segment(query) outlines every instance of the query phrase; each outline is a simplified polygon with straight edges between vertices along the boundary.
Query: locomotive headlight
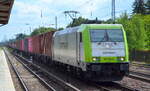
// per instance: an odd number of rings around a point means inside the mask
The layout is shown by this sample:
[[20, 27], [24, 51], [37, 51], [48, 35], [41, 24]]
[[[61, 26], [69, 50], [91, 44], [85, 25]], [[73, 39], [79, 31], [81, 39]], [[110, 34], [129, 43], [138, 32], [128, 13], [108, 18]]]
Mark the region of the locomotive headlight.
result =
[[121, 61], [124, 61], [126, 59], [123, 57], [119, 57], [120, 62]]
[[96, 58], [93, 58], [93, 61], [96, 61]]
[[125, 57], [118, 57], [118, 60], [123, 61], [125, 60]]
[[124, 61], [124, 58], [122, 57], [119, 59], [122, 61]]
[[98, 61], [99, 59], [100, 58], [93, 57], [92, 61], [93, 60], [94, 61]]

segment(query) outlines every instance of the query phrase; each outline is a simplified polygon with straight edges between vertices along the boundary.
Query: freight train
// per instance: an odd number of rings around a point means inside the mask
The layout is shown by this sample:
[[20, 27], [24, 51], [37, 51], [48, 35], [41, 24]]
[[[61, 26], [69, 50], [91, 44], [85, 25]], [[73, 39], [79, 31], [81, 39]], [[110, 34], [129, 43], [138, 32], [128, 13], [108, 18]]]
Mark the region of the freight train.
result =
[[84, 78], [94, 81], [118, 81], [122, 79], [125, 75], [128, 75], [129, 71], [129, 66], [128, 49], [126, 35], [122, 25], [118, 24], [83, 24], [77, 27], [69, 28], [59, 31], [53, 31], [39, 35], [31, 37], [21, 40], [10, 43], [9, 42], [9, 47], [13, 48], [16, 52], [27, 57], [31, 58], [35, 62], [41, 64], [47, 65], [48, 66], [51, 64], [64, 65], [61, 67], [66, 67], [74, 73], [78, 74]]

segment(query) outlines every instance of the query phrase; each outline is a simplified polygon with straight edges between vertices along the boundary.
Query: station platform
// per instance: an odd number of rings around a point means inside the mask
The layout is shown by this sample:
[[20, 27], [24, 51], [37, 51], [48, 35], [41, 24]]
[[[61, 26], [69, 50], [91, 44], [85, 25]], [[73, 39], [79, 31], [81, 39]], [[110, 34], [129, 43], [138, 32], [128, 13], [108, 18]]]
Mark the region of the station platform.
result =
[[3, 50], [0, 49], [0, 91], [15, 91], [14, 85], [12, 79], [8, 65], [6, 59], [6, 57]]

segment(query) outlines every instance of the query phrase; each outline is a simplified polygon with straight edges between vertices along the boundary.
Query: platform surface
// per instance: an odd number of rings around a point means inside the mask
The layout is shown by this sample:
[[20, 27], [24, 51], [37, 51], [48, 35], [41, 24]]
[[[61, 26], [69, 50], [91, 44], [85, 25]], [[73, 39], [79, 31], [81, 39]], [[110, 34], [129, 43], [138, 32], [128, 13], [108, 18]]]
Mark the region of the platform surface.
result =
[[6, 59], [5, 55], [3, 50], [0, 49], [0, 91], [15, 91], [14, 85], [12, 80], [10, 72]]

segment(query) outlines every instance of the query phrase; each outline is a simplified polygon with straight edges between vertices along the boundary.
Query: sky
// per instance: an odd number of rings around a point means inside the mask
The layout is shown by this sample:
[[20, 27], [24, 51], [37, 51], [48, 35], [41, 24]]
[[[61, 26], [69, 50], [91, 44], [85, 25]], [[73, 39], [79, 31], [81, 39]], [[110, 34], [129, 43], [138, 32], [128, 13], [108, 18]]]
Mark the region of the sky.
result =
[[[35, 28], [38, 28], [42, 26], [47, 27], [54, 27], [55, 29], [55, 18], [57, 15], [58, 21], [58, 28], [60, 27], [64, 27], [64, 28], [71, 22], [71, 18], [69, 16], [65, 16], [64, 11], [76, 11], [80, 12], [77, 16], [77, 17], [81, 16], [85, 18], [91, 19], [95, 19], [96, 17], [100, 20], [106, 20], [111, 18], [111, 1], [113, 0], [15, 0], [10, 17], [9, 23], [7, 25], [0, 27], [0, 42], [14, 38], [15, 38], [16, 34], [22, 33], [26, 34], [30, 34]], [[134, 0], [116, 0], [116, 17], [118, 17], [125, 11], [130, 14], [132, 13], [132, 7]]]

